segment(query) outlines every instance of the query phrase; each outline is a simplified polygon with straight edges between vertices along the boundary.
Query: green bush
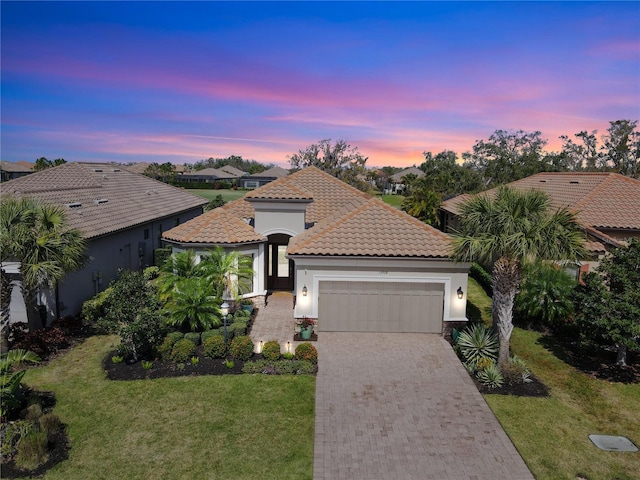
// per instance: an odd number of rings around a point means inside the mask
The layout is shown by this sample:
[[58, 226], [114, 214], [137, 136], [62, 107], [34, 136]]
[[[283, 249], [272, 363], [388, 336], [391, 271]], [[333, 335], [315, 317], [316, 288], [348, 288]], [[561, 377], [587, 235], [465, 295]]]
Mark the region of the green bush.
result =
[[310, 342], [306, 342], [298, 345], [295, 350], [295, 358], [298, 360], [306, 360], [312, 362], [313, 364], [317, 364], [318, 354], [317, 350]]
[[157, 353], [162, 360], [169, 360], [171, 356], [172, 349], [176, 341], [169, 334], [164, 340], [161, 345], [157, 349]]
[[81, 309], [81, 316], [86, 321], [95, 324], [98, 320], [104, 316], [104, 306], [113, 290], [110, 286], [90, 299], [84, 302]]
[[184, 333], [176, 331], [172, 332], [171, 332], [166, 336], [172, 339], [174, 343], [178, 341], [179, 340], [184, 338]]
[[172, 247], [167, 247], [165, 248], [158, 248], [153, 251], [154, 261], [154, 266], [161, 267], [165, 262], [172, 254]]
[[469, 274], [481, 287], [490, 298], [493, 294], [493, 280], [491, 275], [480, 265], [476, 263], [472, 263], [470, 269]]
[[201, 341], [201, 334], [197, 332], [189, 332], [184, 335], [184, 338], [189, 340], [193, 342], [196, 346], [200, 345]]
[[181, 339], [176, 342], [173, 347], [171, 355], [172, 360], [177, 363], [184, 363], [188, 361], [194, 354], [196, 350], [195, 344], [191, 341], [187, 339]]
[[242, 336], [246, 335], [247, 329], [246, 324], [242, 323], [233, 323], [232, 325], [228, 326], [229, 329], [233, 331], [233, 336]]
[[45, 462], [48, 456], [48, 440], [46, 432], [42, 431], [32, 430], [27, 435], [20, 439], [17, 450], [17, 454], [15, 460], [16, 465], [21, 468], [28, 469], [33, 469]]
[[242, 321], [244, 320], [245, 322], [249, 321], [250, 317], [250, 313], [248, 311], [241, 309], [239, 309], [234, 313], [233, 318], [233, 322]]
[[280, 357], [280, 345], [277, 341], [273, 340], [265, 343], [263, 347], [262, 352], [263, 357], [267, 360], [278, 360]]
[[254, 350], [254, 346], [253, 342], [249, 336], [237, 336], [231, 341], [229, 351], [231, 356], [236, 359], [242, 360], [246, 360], [252, 356]]
[[201, 341], [203, 345], [209, 337], [210, 338], [213, 336], [222, 336], [222, 331], [218, 329], [214, 329], [210, 330], [205, 330], [201, 335]]
[[204, 340], [203, 345], [204, 355], [209, 358], [223, 358], [226, 354], [226, 346], [223, 337], [220, 335], [213, 335]]
[[25, 419], [31, 423], [38, 423], [43, 414], [42, 407], [39, 403], [34, 403], [27, 407], [25, 415]]
[[246, 362], [243, 367], [243, 373], [254, 374], [268, 374], [275, 375], [296, 374], [300, 375], [305, 374], [315, 374], [315, 365], [311, 362], [303, 360], [280, 360], [270, 361], [265, 359]]

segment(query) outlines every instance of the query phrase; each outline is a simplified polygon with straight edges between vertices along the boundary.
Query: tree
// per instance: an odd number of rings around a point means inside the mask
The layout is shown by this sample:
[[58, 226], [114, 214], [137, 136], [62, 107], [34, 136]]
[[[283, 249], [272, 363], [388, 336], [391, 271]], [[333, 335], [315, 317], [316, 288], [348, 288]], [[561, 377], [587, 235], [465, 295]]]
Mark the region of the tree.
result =
[[221, 316], [219, 299], [212, 295], [212, 290], [206, 278], [193, 277], [184, 281], [175, 289], [165, 307], [165, 311], [167, 315], [167, 323], [177, 328], [181, 328], [187, 325], [191, 331], [205, 330], [211, 328], [215, 325], [219, 325]]
[[469, 165], [459, 165], [456, 153], [450, 150], [446, 150], [434, 156], [431, 152], [424, 152], [425, 160], [419, 168], [426, 173], [422, 179], [428, 189], [438, 193], [444, 197], [457, 195], [464, 193], [474, 193], [480, 191], [483, 185], [481, 175]]
[[288, 157], [292, 170], [298, 170], [308, 166], [314, 166], [351, 185], [366, 192], [370, 186], [359, 177], [365, 178], [366, 174], [366, 170], [365, 166], [367, 159], [359, 152], [357, 147], [353, 147], [344, 140], [339, 140], [333, 145], [330, 139], [324, 139], [317, 143], [309, 146]]
[[37, 300], [38, 290], [45, 287], [53, 288], [68, 273], [84, 266], [86, 244], [79, 230], [71, 228], [67, 225], [64, 207], [47, 204], [27, 197], [21, 198], [8, 197], [1, 200], [0, 208], [0, 245], [2, 261], [13, 259], [19, 262], [23, 286], [23, 293], [30, 329], [42, 328], [43, 324]]
[[542, 150], [547, 141], [542, 138], [540, 130], [534, 132], [497, 130], [489, 137], [488, 141], [480, 140], [473, 147], [473, 153], [466, 153], [462, 156], [465, 160], [465, 165], [473, 168], [482, 176], [485, 186], [489, 188], [514, 181], [547, 170], [542, 160]]
[[493, 283], [493, 296], [492, 303], [495, 327], [498, 331], [500, 342], [499, 365], [502, 369], [508, 364], [510, 339], [513, 328], [513, 308], [523, 266], [538, 260], [575, 260], [586, 255], [583, 235], [577, 223], [575, 215], [565, 210], [551, 212], [549, 198], [541, 191], [518, 191], [509, 187], [503, 186], [498, 188], [494, 198], [486, 194], [475, 195], [461, 205], [460, 226], [454, 237], [452, 259], [459, 261], [478, 261], [482, 263], [493, 263], [492, 273]]
[[598, 339], [615, 344], [617, 351], [617, 364], [626, 365], [627, 350], [640, 351], [640, 276], [640, 241], [634, 238], [627, 246], [616, 249], [600, 263], [596, 271], [586, 274], [583, 278], [583, 284], [577, 287], [573, 297], [576, 314], [576, 322], [582, 338], [590, 340]]
[[215, 289], [215, 297], [223, 299], [235, 299], [239, 295], [248, 291], [250, 287], [253, 277], [253, 258], [235, 251], [227, 252], [219, 246], [207, 251], [202, 256], [202, 267], [205, 273], [206, 278]]
[[124, 270], [119, 273], [119, 278], [112, 282], [102, 302], [101, 309], [103, 314], [96, 324], [106, 331], [120, 336], [121, 342], [119, 349], [121, 354], [130, 358], [135, 361], [151, 355], [153, 348], [161, 342], [166, 333], [166, 327], [161, 316], [161, 308], [156, 289], [145, 277], [144, 272]]
[[430, 184], [429, 180], [426, 176], [416, 179], [412, 184], [410, 194], [403, 199], [401, 209], [410, 215], [430, 225], [438, 225], [438, 209], [442, 201], [442, 197], [437, 193], [430, 189]]
[[606, 160], [606, 167], [610, 168], [615, 172], [635, 178], [640, 178], [640, 132], [636, 131], [637, 121], [625, 120], [610, 121], [610, 128], [607, 130], [608, 134], [602, 137], [603, 143], [602, 149]]
[[565, 135], [560, 137], [563, 143], [561, 152], [568, 158], [567, 164], [568, 170], [573, 171], [578, 171], [582, 170], [591, 171], [596, 171], [599, 164], [601, 156], [597, 150], [597, 129], [589, 133], [585, 130], [573, 135], [582, 142], [578, 144]]
[[560, 328], [573, 312], [573, 304], [571, 300], [571, 295], [576, 283], [575, 279], [570, 275], [558, 264], [545, 262], [536, 262], [526, 268], [516, 298], [516, 311], [519, 315], [535, 322], [539, 322], [548, 327], [556, 329]]
[[174, 179], [176, 172], [175, 167], [171, 162], [167, 162], [160, 164], [153, 162], [143, 171], [144, 175], [148, 176], [157, 180], [167, 181], [171, 181]]
[[67, 163], [63, 158], [59, 158], [52, 161], [44, 157], [40, 157], [35, 161], [34, 171], [40, 171], [49, 168]]
[[204, 210], [207, 211], [220, 207], [226, 204], [226, 202], [223, 198], [221, 194], [218, 194], [216, 197], [209, 201], [207, 205], [205, 205]]

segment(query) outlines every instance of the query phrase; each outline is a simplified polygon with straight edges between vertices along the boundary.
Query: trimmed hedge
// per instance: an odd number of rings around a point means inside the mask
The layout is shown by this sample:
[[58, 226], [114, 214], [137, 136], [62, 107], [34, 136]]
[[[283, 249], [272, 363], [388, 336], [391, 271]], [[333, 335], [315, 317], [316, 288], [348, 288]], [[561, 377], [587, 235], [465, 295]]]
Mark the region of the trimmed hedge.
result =
[[246, 361], [241, 372], [251, 374], [269, 374], [274, 375], [295, 374], [302, 375], [315, 374], [316, 370], [315, 366], [312, 362], [301, 360], [278, 360], [274, 361], [264, 360]]
[[196, 349], [195, 344], [191, 341], [187, 339], [181, 339], [176, 342], [173, 347], [171, 355], [172, 360], [177, 363], [185, 363], [190, 360], [192, 356], [194, 356]]
[[295, 350], [295, 358], [298, 360], [306, 360], [311, 362], [315, 364], [317, 363], [318, 353], [316, 348], [309, 342], [305, 342], [298, 345]]
[[254, 344], [249, 336], [237, 336], [231, 341], [229, 349], [229, 353], [234, 359], [245, 360], [249, 359], [253, 353], [254, 349]]
[[184, 333], [176, 331], [174, 332], [170, 332], [167, 336], [171, 338], [172, 339], [174, 343], [184, 338]]
[[212, 330], [207, 330], [201, 333], [201, 342], [204, 344], [208, 338], [210, 338], [214, 336], [220, 336], [220, 338], [223, 334], [222, 330], [216, 329], [210, 329]]
[[472, 263], [469, 274], [474, 280], [476, 280], [490, 298], [493, 294], [493, 280], [491, 275], [480, 265], [476, 263]]
[[189, 332], [184, 335], [184, 338], [189, 340], [193, 342], [196, 346], [200, 345], [201, 341], [201, 334], [196, 332]]
[[219, 335], [213, 335], [206, 339], [203, 343], [204, 356], [211, 358], [223, 358], [226, 354], [226, 346], [223, 338]]
[[269, 341], [265, 343], [263, 347], [262, 352], [263, 357], [267, 360], [274, 361], [279, 359], [281, 354], [280, 351], [280, 345], [277, 341], [273, 340], [274, 341]]

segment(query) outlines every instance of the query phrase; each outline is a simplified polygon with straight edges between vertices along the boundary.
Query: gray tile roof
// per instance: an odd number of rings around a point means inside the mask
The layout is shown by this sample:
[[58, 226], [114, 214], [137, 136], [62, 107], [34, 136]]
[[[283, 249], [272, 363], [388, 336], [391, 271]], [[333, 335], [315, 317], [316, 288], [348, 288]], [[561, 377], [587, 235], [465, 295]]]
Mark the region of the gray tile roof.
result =
[[2, 183], [2, 196], [13, 195], [34, 197], [50, 203], [68, 206], [67, 218], [71, 226], [80, 229], [87, 239], [115, 232], [162, 218], [171, 216], [203, 206], [207, 200], [180, 189], [110, 164], [86, 163], [68, 163]]

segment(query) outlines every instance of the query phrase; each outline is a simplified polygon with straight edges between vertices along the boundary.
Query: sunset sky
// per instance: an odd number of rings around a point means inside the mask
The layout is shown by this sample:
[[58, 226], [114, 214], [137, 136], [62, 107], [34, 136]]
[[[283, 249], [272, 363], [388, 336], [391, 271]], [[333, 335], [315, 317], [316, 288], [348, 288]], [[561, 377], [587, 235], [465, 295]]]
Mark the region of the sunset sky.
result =
[[228, 2], [13, 2], [1, 1], [1, 157], [9, 161], [64, 158], [68, 161], [171, 162], [176, 164], [232, 155], [288, 167], [287, 156], [321, 139], [344, 139], [369, 158], [367, 166], [407, 166], [423, 162], [423, 151], [470, 151], [477, 140], [487, 139], [496, 129], [540, 131], [549, 142], [546, 150], [560, 150], [559, 135], [596, 130], [600, 136], [614, 119], [640, 119], [640, 2]]

